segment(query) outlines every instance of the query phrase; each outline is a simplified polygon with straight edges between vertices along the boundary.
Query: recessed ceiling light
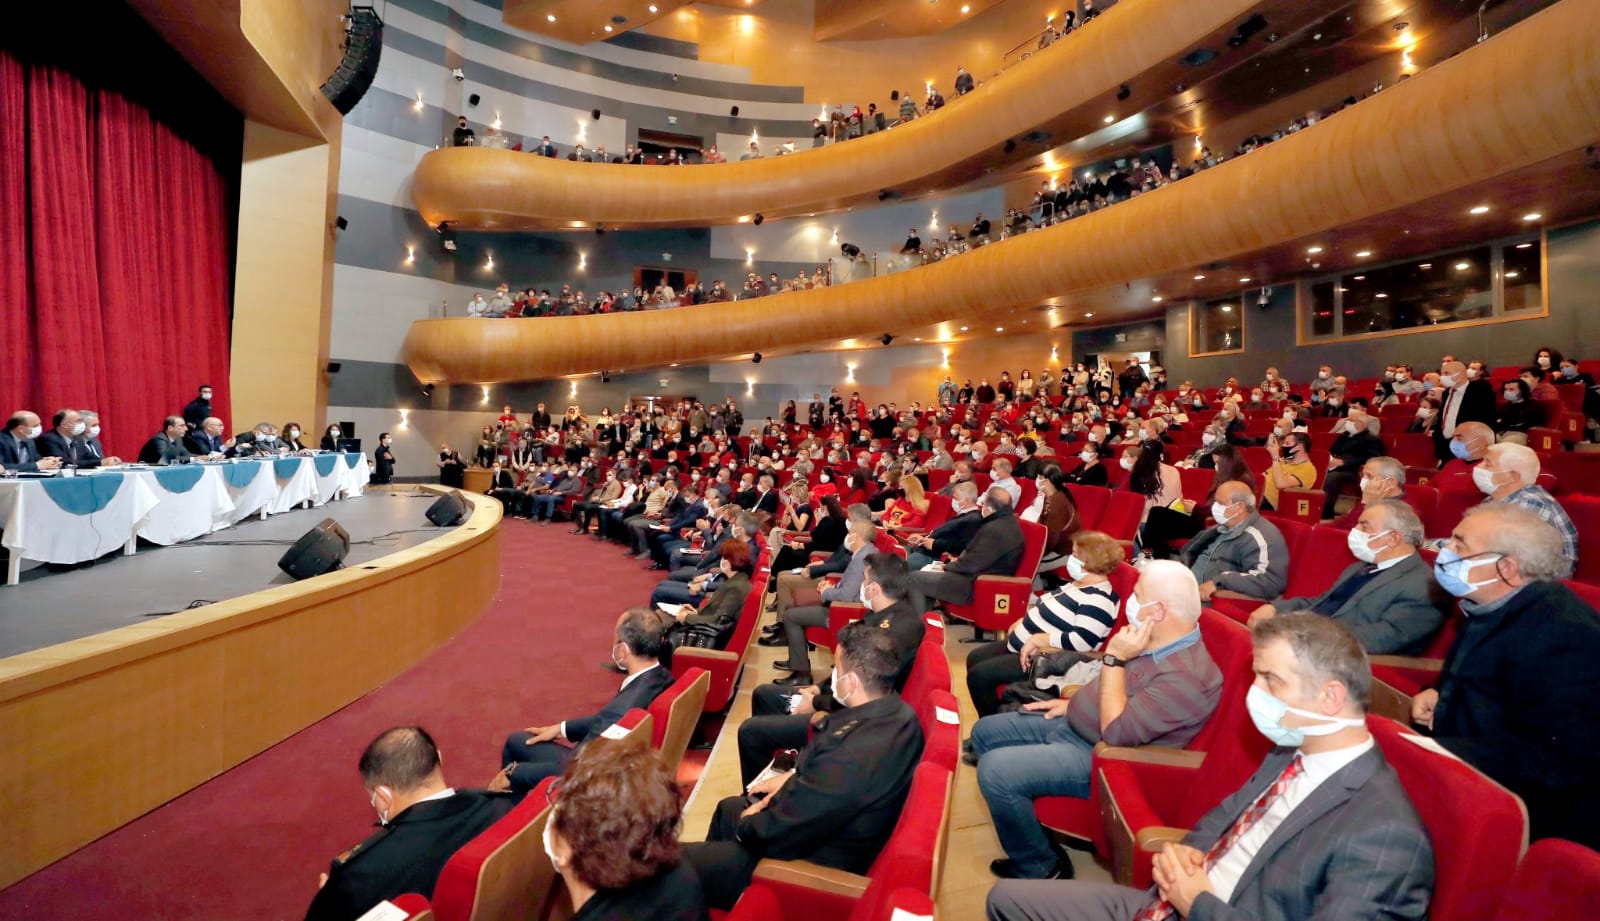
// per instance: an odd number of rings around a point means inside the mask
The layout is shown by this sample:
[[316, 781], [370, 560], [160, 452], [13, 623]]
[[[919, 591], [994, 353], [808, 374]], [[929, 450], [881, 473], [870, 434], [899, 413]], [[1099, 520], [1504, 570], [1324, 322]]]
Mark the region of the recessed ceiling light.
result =
[[1352, 277], [1354, 281], [1364, 281], [1367, 277], [1364, 275], [1357, 275]]
[[1239, 283], [1244, 284], [1248, 283], [1253, 279], [1249, 276], [1239, 278]]
[[998, 326], [994, 328], [996, 332], [1004, 332], [1004, 327], [1000, 326]]
[[922, 341], [922, 337], [913, 337], [913, 341], [917, 342], [921, 342]]
[[1355, 253], [1357, 258], [1369, 258], [1372, 254], [1370, 250], [1362, 250]]
[[1324, 249], [1319, 245], [1315, 245], [1307, 247], [1306, 252], [1313, 255], [1320, 254]]
[[1457, 271], [1463, 271], [1468, 270], [1471, 266], [1469, 262], [1463, 261], [1455, 264], [1454, 267]]
[[1205, 279], [1206, 276], [1203, 274], [1196, 274], [1193, 278], [1197, 281]]
[[1514, 279], [1520, 277], [1520, 273], [1514, 270], [1512, 271], [1508, 271], [1503, 274], [1506, 279]]
[[608, 33], [613, 32], [613, 27], [609, 24], [604, 26], [604, 31]]
[[1420, 264], [1419, 268], [1423, 270], [1428, 270], [1433, 267], [1433, 263], [1424, 263]]
[[1520, 250], [1529, 248], [1533, 246], [1533, 242], [1526, 242], [1524, 243], [1518, 244], [1515, 248]]
[[1226, 304], [1221, 306], [1221, 312], [1232, 312], [1232, 305]]
[[969, 330], [969, 326], [962, 326], [961, 328], [960, 326], [960, 331], [964, 332]]
[[1490, 206], [1486, 205], [1478, 205], [1469, 209], [1469, 214], [1478, 215], [1486, 213], [1490, 210]]
[[658, 12], [658, 7], [653, 4], [648, 7], [649, 12], [653, 14]]
[[557, 17], [553, 14], [547, 14], [547, 22], [553, 23], [557, 21]]
[[960, 10], [962, 14], [967, 14], [970, 10], [970, 5], [963, 5]]
[[738, 218], [738, 222], [743, 223], [747, 223], [751, 221], [751, 217], [747, 215], [743, 215]]
[[1542, 214], [1537, 212], [1532, 212], [1522, 216], [1522, 220], [1525, 222], [1534, 222], [1539, 220], [1542, 218]]
[[1112, 124], [1115, 120], [1115, 115], [1106, 115], [1103, 120], [1105, 124]]
[[1086, 312], [1084, 315], [1085, 318], [1091, 318], [1095, 315], [1094, 314], [1093, 312]]
[[1375, 298], [1380, 299], [1385, 299], [1389, 296], [1385, 293], [1379, 293], [1375, 295]]
[[1159, 295], [1152, 296], [1152, 303], [1160, 303], [1163, 301], [1163, 297]]

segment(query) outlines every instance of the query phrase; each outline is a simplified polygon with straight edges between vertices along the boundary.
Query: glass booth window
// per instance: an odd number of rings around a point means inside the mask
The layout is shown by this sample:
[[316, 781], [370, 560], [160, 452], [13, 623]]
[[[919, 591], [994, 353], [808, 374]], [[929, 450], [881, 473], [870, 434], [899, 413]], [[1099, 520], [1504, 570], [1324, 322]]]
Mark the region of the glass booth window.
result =
[[1243, 350], [1243, 296], [1194, 303], [1190, 304], [1191, 330], [1190, 354], [1196, 355], [1238, 351]]

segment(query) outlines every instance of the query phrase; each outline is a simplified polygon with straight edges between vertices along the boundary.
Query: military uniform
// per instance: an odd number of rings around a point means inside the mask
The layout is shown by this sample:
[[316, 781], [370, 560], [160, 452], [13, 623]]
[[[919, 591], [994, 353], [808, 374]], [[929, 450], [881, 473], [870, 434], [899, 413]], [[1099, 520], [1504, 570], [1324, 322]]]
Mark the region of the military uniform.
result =
[[750, 883], [755, 866], [763, 857], [805, 860], [854, 873], [864, 873], [878, 855], [897, 823], [925, 743], [916, 713], [897, 695], [892, 694], [819, 717], [814, 736], [799, 755], [794, 773], [763, 810], [746, 818], [740, 815], [753, 801], [744, 796], [729, 797], [720, 802], [704, 843], [684, 845], [684, 858], [697, 870], [709, 908], [729, 910]]
[[348, 921], [359, 917], [381, 901], [412, 891], [430, 898], [444, 864], [460, 848], [509, 812], [513, 803], [511, 795], [480, 790], [460, 790], [447, 797], [415, 803], [366, 840], [333, 859], [327, 880], [314, 898], [306, 915], [306, 921]]
[[[755, 688], [752, 698], [752, 716], [739, 726], [738, 740], [743, 781], [747, 786], [769, 762], [774, 752], [784, 749], [799, 749], [807, 743], [810, 717], [788, 713], [788, 699], [796, 691], [792, 687], [766, 684]], [[926, 629], [922, 613], [924, 605], [919, 601], [898, 601], [881, 611], [867, 614], [882, 628], [890, 631], [901, 659], [895, 682], [896, 691], [903, 689]], [[818, 714], [840, 710], [841, 706], [832, 695], [830, 680], [819, 682], [819, 692], [812, 701], [813, 710]]]

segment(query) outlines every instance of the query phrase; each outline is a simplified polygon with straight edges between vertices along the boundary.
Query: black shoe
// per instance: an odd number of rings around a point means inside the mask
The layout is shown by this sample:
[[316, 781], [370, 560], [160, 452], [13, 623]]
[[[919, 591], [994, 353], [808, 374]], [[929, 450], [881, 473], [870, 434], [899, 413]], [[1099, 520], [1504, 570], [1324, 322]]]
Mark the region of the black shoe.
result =
[[780, 678], [775, 679], [772, 683], [779, 686], [794, 687], [805, 686], [815, 684], [809, 673], [797, 672], [790, 675]]
[[760, 637], [757, 641], [758, 645], [766, 647], [781, 647], [787, 645], [787, 640], [779, 633]]
[[803, 662], [797, 666], [787, 660], [781, 660], [774, 663], [774, 667], [781, 669], [785, 671], [796, 672], [809, 673], [809, 661]]
[[979, 756], [976, 752], [969, 750], [964, 751], [961, 755], [962, 762], [970, 766], [977, 766], [979, 760]]
[[[1071, 880], [1074, 876], [1074, 869], [1071, 861], [1065, 854], [1059, 855], [1055, 866], [1044, 876], [1038, 878], [1053, 880]], [[1002, 879], [1015, 879], [1024, 878], [1016, 875], [1012, 860], [1008, 858], [1000, 858], [991, 862], [990, 870], [993, 875]]]
[[645, 569], [649, 571], [662, 571], [667, 569], [668, 567], [659, 563], [654, 563]]

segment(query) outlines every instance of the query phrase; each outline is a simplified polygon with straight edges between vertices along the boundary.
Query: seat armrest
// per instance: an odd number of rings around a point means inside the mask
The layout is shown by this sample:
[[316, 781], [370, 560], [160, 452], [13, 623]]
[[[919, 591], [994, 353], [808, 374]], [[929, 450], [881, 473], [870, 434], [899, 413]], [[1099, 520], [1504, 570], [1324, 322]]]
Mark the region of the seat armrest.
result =
[[1272, 599], [1263, 599], [1233, 591], [1219, 588], [1214, 593], [1213, 597], [1227, 599], [1253, 602], [1259, 604], [1265, 604]]
[[859, 900], [871, 880], [864, 876], [802, 860], [777, 860], [768, 858], [760, 860], [754, 872], [753, 880], [775, 885], [788, 885]]
[[1368, 658], [1372, 665], [1379, 665], [1396, 668], [1438, 673], [1442, 671], [1443, 660], [1437, 659], [1391, 655], [1373, 655]]
[[732, 651], [692, 647], [682, 647], [673, 650], [672, 661], [672, 671], [675, 676], [681, 677], [689, 667], [700, 667], [708, 669], [715, 669], [720, 665], [733, 665], [739, 662], [740, 656]]
[[1094, 754], [1097, 759], [1188, 770], [1199, 770], [1206, 753], [1154, 745], [1134, 747], [1109, 746], [1102, 742], [1096, 745]]
[[975, 581], [975, 587], [984, 586], [992, 586], [999, 590], [1019, 586], [1031, 589], [1033, 579], [1023, 577], [995, 575], [991, 574], [977, 577]]
[[1146, 854], [1152, 855], [1159, 852], [1165, 843], [1178, 843], [1189, 833], [1190, 829], [1167, 826], [1150, 826], [1139, 830], [1134, 837], [1138, 849]]

